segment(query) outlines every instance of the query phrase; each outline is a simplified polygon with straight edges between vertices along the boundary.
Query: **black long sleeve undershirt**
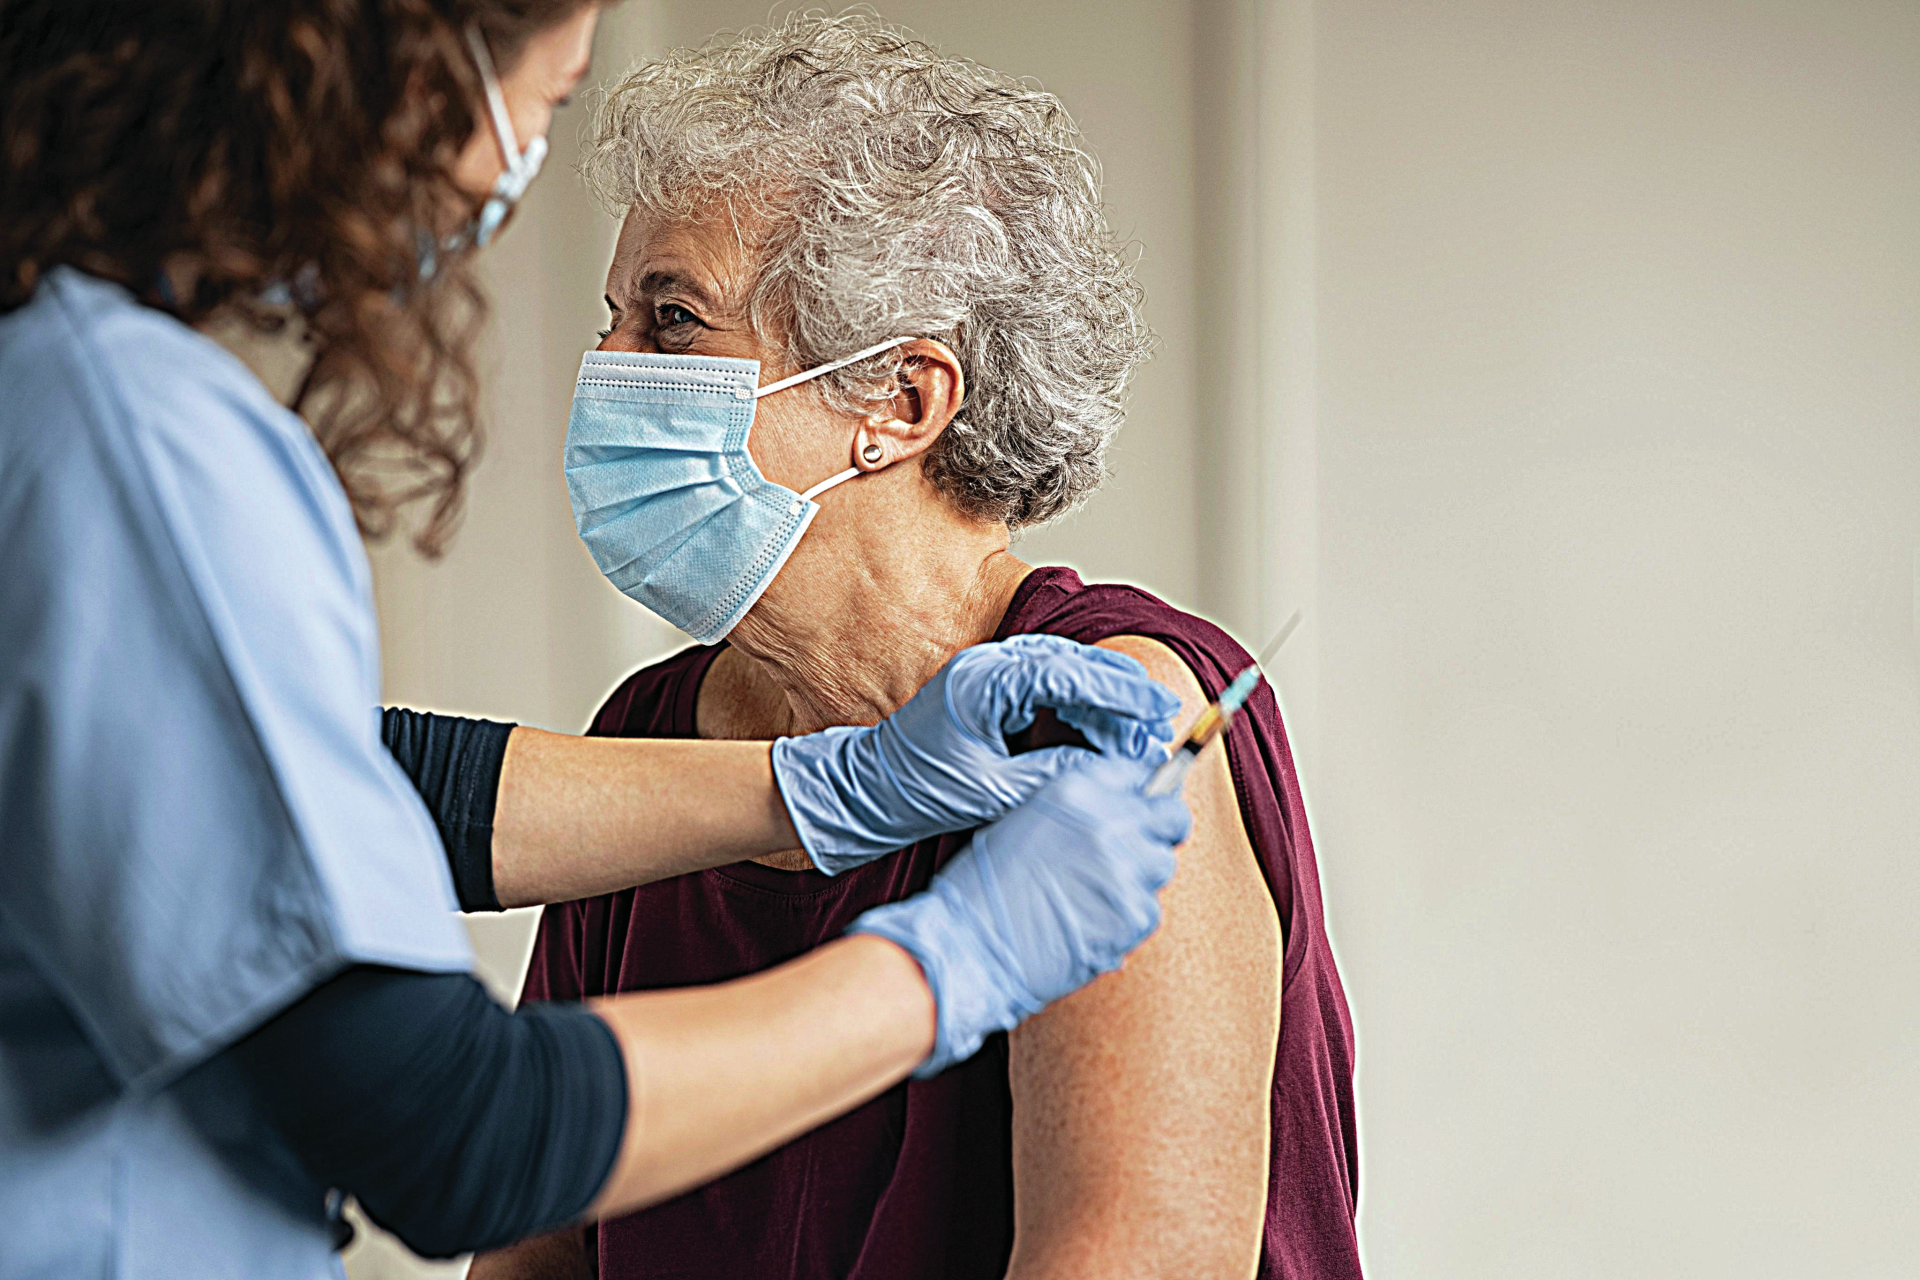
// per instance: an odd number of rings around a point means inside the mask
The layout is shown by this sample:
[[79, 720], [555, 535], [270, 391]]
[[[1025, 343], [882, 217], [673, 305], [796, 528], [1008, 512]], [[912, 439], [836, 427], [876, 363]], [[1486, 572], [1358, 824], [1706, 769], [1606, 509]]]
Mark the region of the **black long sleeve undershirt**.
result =
[[493, 882], [492, 839], [499, 781], [508, 739], [516, 724], [387, 708], [382, 711], [382, 738], [389, 751], [415, 785], [439, 830], [462, 911], [501, 911]]
[[[578, 1005], [536, 1005], [512, 1013], [497, 1005], [473, 977], [360, 966], [325, 982], [228, 1051], [284, 1142], [316, 1180], [354, 1195], [368, 1215], [425, 1257], [493, 1248], [579, 1220], [609, 1175], [624, 1132], [628, 1099], [623, 1056], [608, 1026]], [[438, 829], [462, 910], [500, 910], [492, 875], [492, 839], [499, 780], [512, 724], [396, 709], [382, 710], [382, 741], [418, 790]]]
[[362, 966], [329, 980], [228, 1051], [282, 1138], [317, 1182], [353, 1194], [367, 1214], [425, 1257], [500, 1247], [580, 1220], [612, 1171], [625, 1128], [629, 1096], [621, 1049], [607, 1025], [579, 1005], [533, 1005], [512, 1013], [498, 1006], [473, 977]]

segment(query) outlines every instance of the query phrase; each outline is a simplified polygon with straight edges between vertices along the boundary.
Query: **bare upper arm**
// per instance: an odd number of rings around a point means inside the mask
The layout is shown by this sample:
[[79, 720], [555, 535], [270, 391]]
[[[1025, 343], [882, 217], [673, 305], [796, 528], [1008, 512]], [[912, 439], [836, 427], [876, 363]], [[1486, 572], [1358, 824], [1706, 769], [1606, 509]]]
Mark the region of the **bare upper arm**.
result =
[[[1277, 916], [1245, 829], [1224, 751], [1214, 747], [1197, 762], [1184, 790], [1196, 822], [1175, 877], [1163, 893], [1162, 927], [1124, 966], [1030, 1020], [1010, 1037], [1016, 1234], [1010, 1278], [1250, 1274], [1257, 1263], [1269, 1168], [1271, 1078], [1278, 1030], [1281, 938]], [[1102, 644], [1138, 658], [1183, 700], [1181, 732], [1207, 701], [1196, 678], [1170, 648], [1145, 637], [1121, 636]]]

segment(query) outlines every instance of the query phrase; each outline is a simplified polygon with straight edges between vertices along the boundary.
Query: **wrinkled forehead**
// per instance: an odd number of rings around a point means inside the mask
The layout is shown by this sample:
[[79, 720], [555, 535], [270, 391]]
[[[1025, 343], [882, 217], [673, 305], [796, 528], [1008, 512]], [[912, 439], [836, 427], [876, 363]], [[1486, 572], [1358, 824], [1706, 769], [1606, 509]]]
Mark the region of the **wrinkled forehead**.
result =
[[754, 224], [740, 217], [722, 201], [713, 200], [684, 216], [664, 214], [637, 204], [630, 209], [622, 224], [607, 279], [607, 295], [621, 306], [658, 296], [670, 289], [693, 295], [682, 299], [686, 305], [699, 305], [730, 316], [743, 312], [754, 280], [758, 238]]

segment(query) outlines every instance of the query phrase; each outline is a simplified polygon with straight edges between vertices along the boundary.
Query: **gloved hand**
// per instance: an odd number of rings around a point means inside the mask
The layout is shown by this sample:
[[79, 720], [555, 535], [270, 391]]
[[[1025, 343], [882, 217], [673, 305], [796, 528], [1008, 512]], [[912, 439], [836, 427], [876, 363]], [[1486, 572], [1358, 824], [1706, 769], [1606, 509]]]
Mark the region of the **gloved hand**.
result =
[[1158, 927], [1161, 912], [1157, 894], [1175, 870], [1173, 847], [1187, 838], [1192, 818], [1179, 794], [1148, 798], [1142, 790], [1153, 769], [1149, 762], [1086, 754], [1009, 815], [975, 833], [970, 846], [950, 861], [920, 895], [864, 912], [848, 930], [890, 938], [917, 959], [936, 1000], [937, 1024], [934, 1049], [914, 1074], [926, 1078], [974, 1054], [988, 1034], [1011, 1028], [1049, 1003], [1113, 968]]
[[1039, 706], [1050, 707], [1102, 753], [1158, 762], [1180, 702], [1129, 656], [1048, 635], [1025, 635], [969, 648], [954, 656], [907, 704], [876, 726], [836, 728], [775, 742], [772, 757], [775, 778], [805, 849], [818, 868], [831, 875], [936, 834], [973, 827], [1003, 815], [1087, 751], [1076, 747], [1056, 747], [1010, 756], [1003, 736], [1029, 727]]

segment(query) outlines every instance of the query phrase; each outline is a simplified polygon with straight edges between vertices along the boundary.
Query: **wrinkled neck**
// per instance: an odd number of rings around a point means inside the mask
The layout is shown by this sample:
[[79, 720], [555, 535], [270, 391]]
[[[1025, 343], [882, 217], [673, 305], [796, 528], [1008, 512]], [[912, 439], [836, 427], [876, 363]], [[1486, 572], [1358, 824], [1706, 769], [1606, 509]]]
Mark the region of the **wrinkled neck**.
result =
[[873, 724], [905, 703], [957, 650], [992, 638], [1029, 567], [1010, 554], [1005, 526], [964, 520], [940, 503], [932, 510], [889, 514], [884, 510], [822, 512], [780, 575], [729, 638], [786, 702], [788, 733], [810, 732], [835, 724]]

